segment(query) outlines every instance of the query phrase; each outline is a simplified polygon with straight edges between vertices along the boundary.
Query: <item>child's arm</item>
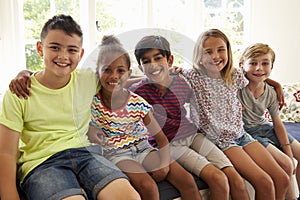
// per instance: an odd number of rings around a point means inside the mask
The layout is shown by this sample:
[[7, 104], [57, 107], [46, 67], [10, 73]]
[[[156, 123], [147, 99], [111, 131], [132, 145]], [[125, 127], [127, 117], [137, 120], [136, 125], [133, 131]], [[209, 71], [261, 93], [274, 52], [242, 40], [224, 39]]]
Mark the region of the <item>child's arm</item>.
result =
[[163, 177], [160, 178], [161, 180], [165, 178], [167, 175], [169, 171], [169, 165], [171, 161], [170, 154], [169, 143], [167, 138], [161, 129], [159, 125], [155, 119], [151, 111], [145, 116], [144, 121], [145, 125], [146, 124], [149, 131], [155, 139], [159, 149], [160, 159], [161, 157], [161, 162], [160, 169], [163, 169], [164, 172]]
[[284, 93], [282, 87], [280, 83], [268, 78], [267, 80], [266, 78], [266, 82], [270, 85], [274, 87], [277, 94], [277, 98], [279, 102], [279, 109], [281, 109], [285, 103], [284, 100]]
[[280, 143], [282, 149], [285, 154], [291, 158], [294, 165], [295, 166], [293, 158], [293, 154], [291, 148], [291, 146], [289, 142], [286, 130], [279, 115], [275, 116], [277, 117], [272, 118], [272, 120], [275, 132], [278, 139]]
[[10, 129], [5, 126], [1, 124], [0, 125], [0, 158], [1, 162], [0, 169], [0, 199], [19, 199], [19, 196], [17, 191], [16, 182], [16, 176], [17, 172], [16, 165], [17, 161], [18, 149], [19, 133]]
[[30, 96], [30, 92], [31, 82], [30, 76], [34, 73], [28, 70], [22, 70], [22, 71], [18, 73], [16, 77], [10, 82], [9, 87], [12, 93], [15, 93], [18, 97], [22, 97], [26, 99]]

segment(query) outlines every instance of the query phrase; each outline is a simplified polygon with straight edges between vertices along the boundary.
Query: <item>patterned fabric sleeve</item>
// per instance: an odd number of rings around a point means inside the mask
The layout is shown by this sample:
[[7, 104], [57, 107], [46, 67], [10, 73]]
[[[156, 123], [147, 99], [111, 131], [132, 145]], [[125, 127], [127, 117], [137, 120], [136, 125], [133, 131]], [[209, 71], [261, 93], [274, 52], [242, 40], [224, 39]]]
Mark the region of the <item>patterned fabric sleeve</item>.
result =
[[243, 71], [240, 69], [236, 69], [233, 73], [235, 83], [239, 90], [240, 89], [241, 89], [247, 86], [249, 82], [247, 78], [244, 75]]

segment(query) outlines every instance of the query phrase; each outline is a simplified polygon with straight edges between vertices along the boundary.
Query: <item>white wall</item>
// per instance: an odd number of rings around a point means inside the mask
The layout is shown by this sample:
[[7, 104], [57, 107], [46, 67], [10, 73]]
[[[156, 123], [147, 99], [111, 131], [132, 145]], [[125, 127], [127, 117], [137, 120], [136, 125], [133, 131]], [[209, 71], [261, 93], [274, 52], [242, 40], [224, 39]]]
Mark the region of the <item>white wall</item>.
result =
[[288, 0], [284, 1], [280, 0], [251, 0], [251, 15], [250, 21], [251, 25], [250, 29], [250, 43], [261, 42], [269, 44], [276, 53], [276, 58], [274, 68], [270, 77], [282, 83], [300, 82], [300, 10], [300, 0]]

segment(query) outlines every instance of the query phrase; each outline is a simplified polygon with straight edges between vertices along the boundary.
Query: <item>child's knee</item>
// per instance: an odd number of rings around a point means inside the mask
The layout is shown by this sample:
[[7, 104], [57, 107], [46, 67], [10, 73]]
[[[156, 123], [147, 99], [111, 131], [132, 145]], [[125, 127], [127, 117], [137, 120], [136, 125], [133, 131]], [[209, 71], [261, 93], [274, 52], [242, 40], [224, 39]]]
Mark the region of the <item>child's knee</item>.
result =
[[254, 182], [256, 183], [253, 183], [253, 184], [255, 188], [255, 190], [268, 191], [275, 191], [274, 184], [272, 178], [269, 176], [264, 176], [262, 177], [261, 177]]
[[136, 184], [136, 189], [140, 192], [138, 193], [143, 193], [150, 196], [156, 196], [157, 193], [158, 195], [158, 190], [156, 182], [152, 179], [148, 178], [150, 179], [145, 179], [140, 183]]

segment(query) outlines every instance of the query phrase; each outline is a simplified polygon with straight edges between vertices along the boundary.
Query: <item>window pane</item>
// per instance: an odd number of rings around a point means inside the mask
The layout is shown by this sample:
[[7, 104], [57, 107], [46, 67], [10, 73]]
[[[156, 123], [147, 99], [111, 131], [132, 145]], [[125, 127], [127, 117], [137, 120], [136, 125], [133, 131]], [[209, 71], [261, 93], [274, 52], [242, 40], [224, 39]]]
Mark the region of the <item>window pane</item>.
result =
[[41, 1], [28, 0], [24, 0], [23, 8], [25, 23], [25, 36], [26, 40], [35, 40], [39, 39], [39, 34], [41, 30], [41, 28], [45, 22], [46, 16], [48, 16], [50, 11], [50, 2], [49, 0]]
[[227, 0], [227, 7], [230, 8], [239, 8], [244, 6], [244, 0]]
[[143, 20], [145, 15], [143, 12], [143, 1], [139, 0], [132, 0], [128, 1], [120, 0], [109, 0], [111, 1], [103, 0], [96, 0], [96, 20], [98, 23], [103, 34], [115, 34], [143, 27], [145, 20]]
[[205, 8], [221, 8], [222, 4], [222, 0], [204, 0], [204, 4]]
[[41, 69], [43, 62], [42, 58], [37, 53], [35, 44], [27, 44], [25, 45], [26, 63], [27, 69], [34, 71], [37, 71]]
[[230, 38], [232, 45], [242, 45], [243, 43], [243, 35], [244, 31], [243, 22], [243, 15], [239, 12], [226, 12], [225, 16], [226, 20], [225, 27], [224, 25], [224, 30], [229, 33], [230, 33]]
[[78, 22], [80, 25], [80, 15], [79, 11], [80, 11], [79, 5], [79, 1], [77, 0], [52, 0], [51, 3], [52, 1], [55, 5], [56, 6], [52, 5], [54, 9], [54, 10], [51, 11], [57, 14], [62, 13], [62, 14], [71, 15], [74, 20]]

